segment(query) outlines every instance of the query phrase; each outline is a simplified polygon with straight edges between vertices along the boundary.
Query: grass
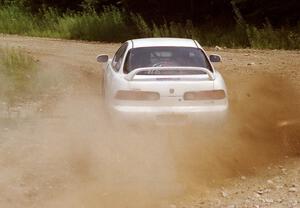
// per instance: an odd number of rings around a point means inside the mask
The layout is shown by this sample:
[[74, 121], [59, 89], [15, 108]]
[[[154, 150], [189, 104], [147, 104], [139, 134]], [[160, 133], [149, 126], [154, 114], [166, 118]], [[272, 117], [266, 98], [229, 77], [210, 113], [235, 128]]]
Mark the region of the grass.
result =
[[126, 16], [125, 12], [113, 7], [108, 7], [104, 9], [103, 13], [99, 14], [92, 10], [90, 12], [84, 13], [73, 14], [65, 15], [58, 19], [57, 29], [63, 38], [71, 39], [92, 40], [106, 41], [110, 42], [119, 41], [124, 41], [131, 36], [130, 30], [128, 30], [127, 23], [125, 18]]
[[279, 49], [300, 49], [300, 23], [295, 28], [286, 27], [278, 28], [274, 28], [268, 23], [260, 28], [247, 24], [237, 9], [233, 4], [233, 8], [236, 14], [236, 26], [229, 28], [224, 27], [196, 26], [188, 19], [185, 23], [167, 22], [160, 24], [146, 22], [144, 18], [137, 14], [132, 14], [114, 7], [107, 7], [100, 13], [96, 13], [91, 7], [85, 12], [76, 13], [71, 11], [65, 14], [60, 14], [56, 11], [52, 9], [45, 9], [34, 15], [19, 7], [11, 6], [4, 6], [0, 8], [0, 33], [19, 34], [23, 35], [49, 37], [84, 40], [88, 40], [110, 42], [122, 42], [128, 39], [143, 37], [173, 37], [192, 38], [198, 40], [202, 45], [209, 46], [221, 46], [235, 48], [241, 47]]
[[221, 46], [233, 48], [244, 47], [262, 49], [300, 49], [300, 24], [294, 28], [285, 28], [275, 29], [269, 24], [267, 24], [261, 28], [259, 28], [246, 24], [238, 24], [232, 28], [223, 28], [217, 27], [213, 28], [205, 27], [195, 27], [192, 22], [188, 20], [185, 24], [172, 22], [170, 23], [165, 22], [165, 23], [159, 26], [153, 22], [151, 26], [145, 22], [140, 16], [134, 16], [134, 17], [140, 36], [145, 37], [171, 37], [192, 38], [198, 40], [202, 45], [209, 46]]
[[272, 28], [272, 26], [268, 24], [263, 29], [259, 29], [255, 27], [251, 26], [246, 27], [247, 38], [248, 36], [249, 45], [253, 48], [257, 48], [261, 49], [265, 48], [274, 49], [300, 49], [300, 25], [295, 29], [291, 29], [289, 30], [285, 28], [277, 29], [277, 30]]
[[36, 94], [37, 88], [35, 80], [37, 73], [37, 67], [36, 63], [32, 57], [22, 50], [18, 49], [0, 48], [0, 91], [1, 101], [9, 104], [10, 105], [21, 102], [29, 98], [32, 99], [32, 96]]
[[2, 33], [15, 34], [26, 34], [30, 31], [34, 30], [35, 26], [36, 28], [34, 17], [28, 13], [23, 11], [23, 10], [18, 7], [12, 6], [5, 6], [0, 8], [0, 22], [1, 22], [0, 26], [0, 30]]
[[130, 37], [132, 37], [132, 32], [128, 29], [125, 11], [122, 11], [114, 7], [105, 7], [103, 13], [99, 14], [92, 10], [82, 13], [69, 13], [61, 15], [53, 9], [42, 10], [39, 14], [33, 15], [18, 7], [14, 6], [6, 6], [0, 9], [0, 33], [17, 34], [33, 36], [48, 37], [72, 39], [89, 40], [112, 42], [121, 42], [126, 40]]

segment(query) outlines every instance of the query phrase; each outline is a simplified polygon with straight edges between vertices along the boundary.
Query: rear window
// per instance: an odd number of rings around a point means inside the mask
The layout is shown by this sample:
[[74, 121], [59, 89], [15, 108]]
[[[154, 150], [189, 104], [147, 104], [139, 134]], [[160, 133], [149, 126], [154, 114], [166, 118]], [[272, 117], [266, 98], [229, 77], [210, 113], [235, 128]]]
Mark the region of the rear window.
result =
[[[212, 71], [211, 67], [205, 55], [201, 49], [194, 48], [188, 47], [145, 47], [143, 48], [135, 48], [130, 50], [127, 55], [124, 67], [124, 73], [128, 73], [137, 68], [154, 67], [203, 67], [208, 69]], [[194, 71], [186, 71], [178, 73], [190, 74], [199, 73]], [[174, 72], [170, 71], [166, 73], [175, 73], [175, 69]]]

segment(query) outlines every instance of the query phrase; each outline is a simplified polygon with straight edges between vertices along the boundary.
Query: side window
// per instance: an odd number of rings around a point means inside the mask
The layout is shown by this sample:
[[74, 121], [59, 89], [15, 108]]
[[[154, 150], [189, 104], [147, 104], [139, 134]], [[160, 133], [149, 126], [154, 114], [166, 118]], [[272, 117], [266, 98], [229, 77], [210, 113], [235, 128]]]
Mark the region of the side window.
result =
[[123, 62], [125, 53], [128, 46], [128, 43], [127, 42], [125, 43], [119, 48], [114, 57], [112, 61], [112, 66], [115, 71], [119, 71], [121, 67], [122, 63]]

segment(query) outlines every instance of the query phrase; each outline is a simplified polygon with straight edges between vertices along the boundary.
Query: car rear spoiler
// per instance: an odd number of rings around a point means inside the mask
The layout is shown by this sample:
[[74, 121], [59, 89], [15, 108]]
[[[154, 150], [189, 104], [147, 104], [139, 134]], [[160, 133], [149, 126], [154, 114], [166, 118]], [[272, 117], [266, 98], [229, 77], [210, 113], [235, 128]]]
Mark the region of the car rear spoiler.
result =
[[196, 71], [203, 72], [208, 75], [208, 76], [210, 80], [214, 80], [215, 78], [214, 74], [209, 69], [201, 67], [147, 67], [143, 68], [139, 68], [135, 69], [129, 73], [125, 76], [125, 79], [129, 81], [132, 81], [137, 74], [141, 72], [148, 72], [150, 76], [151, 75], [159, 75], [159, 71], [171, 71], [175, 70], [182, 71], [189, 71], [191, 70]]

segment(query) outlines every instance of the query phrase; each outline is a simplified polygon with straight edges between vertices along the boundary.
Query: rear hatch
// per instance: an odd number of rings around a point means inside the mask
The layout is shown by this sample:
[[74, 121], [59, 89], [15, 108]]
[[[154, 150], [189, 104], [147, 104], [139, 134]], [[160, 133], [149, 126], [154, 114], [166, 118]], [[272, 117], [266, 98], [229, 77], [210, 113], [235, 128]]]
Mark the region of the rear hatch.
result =
[[125, 76], [125, 84], [124, 89], [116, 91], [114, 98], [114, 105], [120, 109], [120, 111], [145, 112], [200, 112], [215, 111], [218, 107], [223, 106], [219, 109], [224, 109], [224, 107], [227, 103], [225, 90], [221, 89], [214, 89], [215, 78], [213, 73], [206, 68], [198, 67], [151, 67], [149, 68], [140, 68], [131, 72]]

